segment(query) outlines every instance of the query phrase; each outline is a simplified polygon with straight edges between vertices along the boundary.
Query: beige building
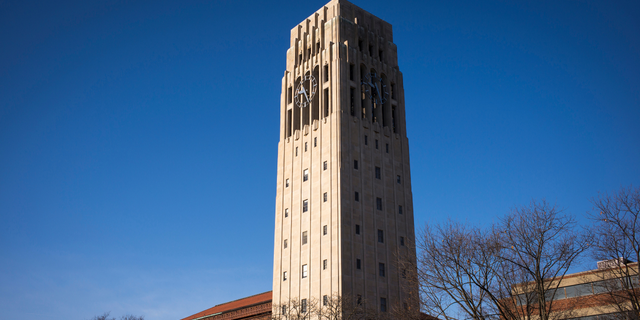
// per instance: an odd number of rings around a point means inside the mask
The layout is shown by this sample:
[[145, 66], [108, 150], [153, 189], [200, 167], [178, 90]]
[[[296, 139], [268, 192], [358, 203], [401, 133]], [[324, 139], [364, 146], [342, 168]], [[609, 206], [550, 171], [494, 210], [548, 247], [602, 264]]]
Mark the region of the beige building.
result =
[[285, 304], [291, 299], [323, 301], [323, 297], [337, 294], [376, 308], [379, 312], [390, 312], [392, 308], [405, 307], [409, 292], [403, 284], [403, 271], [398, 264], [398, 256], [410, 254], [414, 236], [414, 222], [402, 73], [399, 69], [391, 25], [345, 0], [332, 0], [292, 29], [282, 87], [280, 106], [280, 140], [278, 146], [278, 159], [274, 250], [273, 305]]

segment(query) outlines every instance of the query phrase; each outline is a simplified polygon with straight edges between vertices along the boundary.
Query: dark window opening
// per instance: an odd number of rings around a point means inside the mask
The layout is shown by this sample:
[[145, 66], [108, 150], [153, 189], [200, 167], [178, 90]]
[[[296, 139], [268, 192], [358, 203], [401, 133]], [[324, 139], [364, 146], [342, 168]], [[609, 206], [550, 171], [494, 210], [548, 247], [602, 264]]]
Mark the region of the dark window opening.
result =
[[354, 66], [355, 65], [351, 64], [349, 66], [349, 79], [353, 81], [354, 79]]
[[369, 45], [369, 54], [372, 58], [373, 56], [374, 49], [373, 45]]
[[288, 216], [288, 208], [286, 208], [284, 212], [284, 215], [286, 219]]
[[308, 244], [307, 243], [308, 238], [307, 234], [307, 231], [304, 231], [302, 234], [302, 245]]
[[358, 48], [361, 52], [363, 47], [363, 42], [362, 40], [358, 40]]
[[375, 178], [377, 179], [381, 179], [381, 168], [379, 167], [375, 167]]
[[356, 190], [355, 195], [355, 201], [358, 202], [359, 202], [359, 194]]
[[308, 210], [308, 200], [303, 200], [303, 212], [307, 212]]
[[327, 235], [328, 233], [328, 227], [329, 226], [325, 225], [323, 227], [323, 235]]
[[385, 264], [383, 263], [379, 263], [379, 276], [381, 277], [385, 277]]
[[330, 77], [329, 74], [329, 67], [328, 65], [324, 65], [324, 82], [328, 82]]
[[358, 236], [360, 233], [360, 225], [356, 224], [355, 227], [355, 232]]
[[401, 184], [401, 176], [399, 175], [397, 175], [397, 183], [400, 184]]
[[329, 114], [329, 89], [327, 88], [325, 89], [324, 90], [324, 117], [327, 117]]
[[358, 167], [358, 160], [354, 160], [354, 169], [356, 169], [357, 171]]
[[323, 170], [327, 170], [328, 166], [328, 165], [327, 161], [324, 161], [323, 166]]
[[359, 293], [357, 296], [357, 304], [360, 305], [362, 304], [362, 297]]
[[382, 199], [380, 198], [376, 198], [376, 206], [377, 210], [382, 210]]
[[316, 53], [319, 53], [321, 49], [321, 45], [320, 42], [317, 42], [316, 45]]
[[386, 298], [380, 298], [380, 311], [382, 312], [386, 312], [387, 310], [387, 305]]
[[317, 137], [314, 137], [314, 147], [317, 147]]
[[[302, 299], [301, 304], [301, 311], [302, 313], [306, 313], [307, 311], [307, 299]], [[306, 267], [306, 265], [303, 266]], [[304, 269], [306, 269], [305, 267]]]
[[304, 151], [307, 152], [308, 143], [306, 142], [305, 141], [304, 147]]
[[356, 267], [359, 271], [361, 268], [361, 261], [362, 260], [358, 259], [356, 261]]
[[368, 137], [366, 134], [364, 137], [364, 144], [367, 145], [368, 145]]
[[378, 242], [380, 243], [384, 243], [384, 235], [383, 230], [380, 230], [379, 228], [378, 233]]
[[351, 116], [355, 116], [355, 96], [354, 98], [355, 92], [355, 88], [351, 87], [350, 90], [350, 112]]
[[393, 83], [392, 82], [390, 86], [391, 88], [390, 87], [391, 94], [391, 98], [395, 100], [396, 100], [396, 91], [395, 84]]
[[327, 259], [323, 260], [323, 270], [326, 270], [327, 269], [327, 265], [328, 265]]
[[379, 149], [379, 142], [377, 138], [375, 141], [375, 148], [378, 149]]
[[383, 50], [379, 50], [379, 60], [382, 61], [383, 61], [383, 52], [384, 52]]
[[386, 147], [386, 153], [389, 153], [389, 145], [387, 142]]
[[403, 214], [403, 209], [401, 205], [399, 205], [398, 208], [398, 212], [399, 214]]
[[405, 245], [405, 241], [403, 236], [401, 236], [400, 239], [400, 245], [403, 246]]
[[323, 297], [323, 304], [325, 307], [328, 303], [328, 297], [329, 296], [325, 295]]
[[326, 202], [327, 202], [328, 196], [329, 195], [325, 192], [323, 196], [323, 201]]
[[287, 91], [287, 97], [288, 103], [292, 103], [292, 87], [289, 87]]

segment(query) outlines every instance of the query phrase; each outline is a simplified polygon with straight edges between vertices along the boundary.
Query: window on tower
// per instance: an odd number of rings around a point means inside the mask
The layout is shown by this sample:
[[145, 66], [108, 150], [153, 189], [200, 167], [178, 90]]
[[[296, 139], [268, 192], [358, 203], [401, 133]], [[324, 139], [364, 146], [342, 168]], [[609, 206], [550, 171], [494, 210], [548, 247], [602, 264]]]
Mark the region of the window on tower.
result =
[[288, 212], [289, 214], [288, 209], [289, 208], [285, 208], [284, 213], [285, 218], [289, 217], [288, 216]]
[[377, 199], [376, 197], [376, 206], [377, 210], [382, 210], [382, 199], [378, 197]]
[[399, 214], [403, 214], [403, 209], [401, 205], [399, 205], [398, 208], [398, 212]]
[[329, 226], [325, 225], [323, 227], [323, 235], [327, 235], [328, 233], [328, 227]]
[[323, 262], [323, 270], [326, 270], [328, 265], [328, 263], [327, 259], [324, 259]]
[[307, 234], [307, 231], [304, 231], [302, 234], [302, 245], [308, 244], [307, 243], [308, 238]]
[[326, 191], [323, 195], [323, 202], [327, 202], [328, 198], [328, 195]]
[[355, 68], [354, 64], [350, 64], [349, 67], [349, 79], [352, 81], [354, 81], [354, 68]]
[[309, 176], [309, 172], [308, 169], [304, 169], [303, 172], [303, 182], [306, 181], [308, 181]]
[[389, 145], [387, 142], [386, 147], [386, 153], [389, 153]]
[[324, 67], [324, 82], [328, 82], [330, 77], [329, 76], [329, 68], [328, 64], [325, 64]]
[[367, 145], [368, 145], [368, 137], [366, 134], [364, 137], [364, 144]]
[[323, 164], [323, 170], [327, 170], [328, 166], [328, 165], [327, 161], [324, 161]]
[[307, 212], [308, 210], [308, 200], [303, 200], [303, 212]]
[[317, 137], [314, 137], [314, 147], [317, 147]]
[[385, 277], [385, 264], [383, 263], [379, 263], [379, 276], [381, 277]]
[[360, 270], [361, 268], [361, 261], [360, 259], [356, 259], [356, 269]]
[[351, 116], [355, 116], [355, 88], [351, 87], [350, 90], [350, 112]]
[[[306, 264], [302, 266], [302, 278], [306, 278], [308, 275], [308, 268]], [[302, 300], [305, 301], [307, 300]]]
[[375, 148], [378, 149], [379, 147], [379, 143], [378, 139], [375, 139]]
[[329, 114], [329, 101], [330, 103], [329, 94], [329, 89], [327, 88], [325, 89], [324, 90], [324, 117], [327, 117]]
[[287, 279], [287, 271], [284, 271], [283, 274], [283, 281], [286, 281]]
[[354, 195], [354, 200], [357, 202], [359, 202], [359, 193], [356, 191]]
[[292, 103], [292, 87], [288, 87], [287, 92], [287, 99], [289, 104]]
[[[303, 314], [307, 312], [307, 299], [302, 299], [301, 304], [301, 311]], [[304, 265], [303, 268], [303, 270], [306, 270], [306, 265]], [[307, 276], [305, 275], [304, 275], [303, 278]]]
[[384, 243], [384, 234], [383, 230], [380, 230], [379, 228], [378, 233], [378, 242], [380, 243]]
[[358, 236], [360, 233], [360, 225], [356, 224], [355, 227], [355, 232]]
[[289, 186], [289, 179], [286, 179], [285, 182], [285, 187], [288, 188]]
[[307, 148], [308, 144], [309, 143], [305, 142], [304, 147], [304, 151], [307, 152]]
[[382, 312], [386, 312], [387, 310], [387, 305], [386, 298], [380, 298], [380, 311]]
[[381, 179], [381, 168], [379, 167], [375, 167], [375, 178], [377, 179]]
[[358, 167], [358, 160], [354, 160], [354, 169], [356, 169], [357, 171]]
[[400, 236], [400, 245], [403, 246], [405, 245], [405, 240], [403, 236]]
[[285, 249], [288, 247], [288, 242], [286, 238], [283, 243], [284, 250]]
[[323, 297], [323, 305], [326, 306], [328, 305], [328, 297], [329, 296], [325, 295]]
[[401, 176], [399, 175], [397, 175], [397, 183], [400, 184], [401, 184]]

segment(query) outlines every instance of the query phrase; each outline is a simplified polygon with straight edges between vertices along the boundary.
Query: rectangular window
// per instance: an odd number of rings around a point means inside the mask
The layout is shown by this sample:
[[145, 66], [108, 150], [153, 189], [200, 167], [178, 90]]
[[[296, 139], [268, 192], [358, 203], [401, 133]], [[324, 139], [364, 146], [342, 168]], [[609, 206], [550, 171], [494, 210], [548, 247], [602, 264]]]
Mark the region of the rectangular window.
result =
[[359, 271], [361, 268], [361, 261], [362, 260], [358, 259], [356, 261], [356, 267]]
[[324, 259], [323, 262], [323, 270], [326, 270], [328, 265], [328, 263], [327, 259]]
[[287, 279], [287, 271], [284, 271], [283, 274], [283, 281], [286, 281]]
[[387, 305], [386, 298], [380, 298], [380, 311], [382, 312], [386, 312], [387, 310]]
[[399, 175], [397, 175], [397, 183], [400, 184], [401, 184], [401, 176]]
[[288, 212], [289, 214], [288, 209], [287, 207], [284, 212], [284, 215], [286, 219], [288, 216]]
[[288, 87], [287, 93], [288, 101], [289, 104], [292, 103], [292, 87]]
[[349, 76], [350, 80], [354, 81], [354, 66], [355, 68], [354, 64], [350, 64], [349, 67]]
[[383, 230], [380, 230], [379, 228], [378, 233], [378, 242], [380, 243], [384, 243], [384, 235]]
[[396, 95], [395, 84], [393, 83], [391, 83], [390, 88], [391, 94], [391, 98], [395, 100], [396, 99]]
[[354, 160], [354, 169], [356, 169], [357, 171], [358, 167], [358, 160]]
[[330, 103], [329, 96], [329, 89], [327, 88], [328, 89], [324, 89], [324, 117], [328, 116], [329, 114], [329, 101]]
[[323, 195], [323, 201], [326, 202], [327, 202], [328, 196], [329, 195], [325, 192]]
[[302, 245], [308, 244], [307, 243], [307, 238], [308, 240], [307, 231], [304, 231], [302, 234]]
[[379, 263], [379, 276], [381, 277], [385, 277], [385, 264], [383, 263]]
[[304, 169], [303, 174], [303, 182], [306, 181], [308, 181], [308, 177], [309, 173], [308, 169]]
[[399, 205], [398, 208], [398, 212], [399, 214], [403, 214], [403, 209], [401, 205]]
[[317, 137], [314, 137], [314, 147], [317, 147]]
[[368, 145], [368, 137], [366, 134], [364, 137], [364, 144], [367, 145]]
[[309, 143], [305, 142], [304, 147], [304, 151], [307, 152], [307, 148], [308, 144]]
[[308, 268], [306, 264], [302, 266], [302, 278], [306, 278], [308, 275]]
[[285, 315], [287, 311], [287, 309], [286, 305], [282, 305], [282, 314]]
[[382, 199], [380, 198], [376, 198], [376, 206], [377, 210], [382, 210]]
[[361, 52], [363, 48], [363, 40], [359, 39], [358, 42], [358, 48]]
[[324, 65], [324, 82], [328, 82], [329, 80], [329, 67], [328, 65]]
[[328, 166], [328, 165], [327, 161], [324, 161], [323, 164], [323, 170], [327, 170]]
[[285, 249], [288, 247], [288, 242], [286, 238], [283, 243], [284, 250]]
[[375, 167], [375, 178], [377, 179], [381, 179], [381, 168], [379, 167]]
[[359, 202], [359, 194], [356, 190], [355, 195], [355, 201], [358, 202]]
[[299, 155], [298, 154], [298, 147], [296, 147], [295, 150], [295, 156]]
[[323, 304], [325, 307], [328, 303], [328, 297], [329, 296], [325, 295], [323, 297]]
[[373, 45], [370, 44], [369, 47], [369, 56], [372, 57], [373, 57], [374, 48]]
[[383, 52], [384, 52], [383, 50], [379, 50], [379, 60], [382, 61], [383, 61]]
[[400, 239], [400, 245], [403, 246], [405, 245], [405, 240], [403, 236], [401, 236]]
[[378, 139], [375, 139], [375, 148], [378, 149], [379, 149], [379, 143]]
[[360, 225], [356, 224], [355, 227], [355, 232], [358, 236], [360, 233]]
[[303, 313], [303, 314], [307, 312], [307, 299], [302, 299], [301, 304], [301, 313]]
[[406, 279], [406, 269], [403, 269], [402, 272], [402, 278], [405, 279]]
[[361, 305], [362, 303], [362, 297], [359, 293], [357, 296], [357, 305]]
[[350, 112], [351, 116], [355, 116], [355, 88], [351, 87], [350, 90]]
[[386, 147], [386, 153], [389, 153], [389, 145], [387, 142]]
[[285, 183], [285, 187], [288, 188], [289, 186], [289, 179], [286, 179]]
[[328, 233], [328, 227], [329, 226], [325, 225], [323, 227], [323, 235], [327, 235]]
[[319, 53], [321, 48], [321, 46], [320, 42], [317, 42], [316, 45], [316, 53]]
[[308, 200], [303, 200], [303, 212], [307, 212], [308, 210]]

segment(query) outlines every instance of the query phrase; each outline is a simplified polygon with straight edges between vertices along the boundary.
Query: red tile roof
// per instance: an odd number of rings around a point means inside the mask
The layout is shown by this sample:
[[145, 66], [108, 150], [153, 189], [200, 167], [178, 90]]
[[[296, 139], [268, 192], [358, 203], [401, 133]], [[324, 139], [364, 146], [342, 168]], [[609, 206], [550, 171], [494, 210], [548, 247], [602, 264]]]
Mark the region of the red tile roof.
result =
[[233, 301], [217, 305], [211, 308], [182, 319], [183, 320], [190, 320], [208, 316], [213, 314], [227, 312], [233, 310], [247, 307], [272, 301], [272, 291], [267, 292], [251, 296]]

